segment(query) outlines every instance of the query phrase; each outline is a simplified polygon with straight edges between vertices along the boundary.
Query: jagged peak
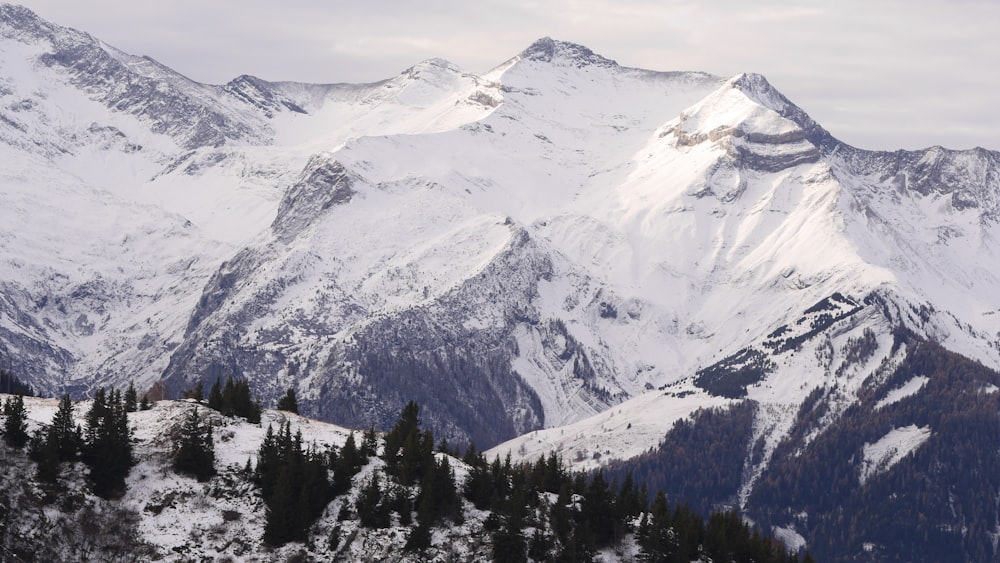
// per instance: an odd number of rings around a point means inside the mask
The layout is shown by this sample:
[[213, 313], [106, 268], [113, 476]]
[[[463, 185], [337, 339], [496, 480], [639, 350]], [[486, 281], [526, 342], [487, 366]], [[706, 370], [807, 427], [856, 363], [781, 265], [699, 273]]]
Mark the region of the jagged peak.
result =
[[544, 37], [537, 40], [520, 54], [520, 59], [542, 62], [554, 62], [559, 61], [572, 63], [579, 67], [592, 65], [596, 66], [611, 67], [618, 66], [614, 60], [608, 59], [579, 44], [556, 40], [549, 37]]
[[790, 106], [795, 106], [787, 98], [771, 85], [763, 75], [755, 73], [742, 73], [731, 78], [727, 83], [731, 87], [740, 91], [750, 100], [764, 107], [779, 113], [784, 112]]
[[13, 21], [27, 19], [39, 20], [40, 18], [33, 11], [26, 7], [18, 4], [0, 3], [0, 20], [6, 21], [10, 20]]
[[741, 137], [760, 142], [785, 142], [799, 140], [807, 140], [816, 147], [821, 149], [836, 141], [806, 113], [773, 87], [763, 75], [752, 73], [742, 73], [731, 78], [721, 87], [682, 113], [676, 131], [679, 141], [685, 144], [694, 144], [707, 139], [712, 140], [730, 136]]
[[663, 134], [672, 133], [678, 146], [691, 146], [707, 142], [718, 143], [732, 159], [741, 166], [761, 171], [776, 171], [800, 164], [817, 162], [825, 145], [832, 138], [807, 115], [779, 92], [760, 74], [745, 73], [730, 78], [722, 86], [682, 112], [678, 118]]
[[268, 89], [271, 87], [271, 83], [258, 77], [251, 75], [243, 74], [226, 83], [226, 87], [236, 87], [244, 84], [252, 86], [259, 89]]
[[21, 5], [5, 3], [0, 3], [0, 31], [4, 37], [22, 38], [26, 35], [45, 37], [50, 37], [53, 31], [52, 24], [43, 19], [30, 9]]

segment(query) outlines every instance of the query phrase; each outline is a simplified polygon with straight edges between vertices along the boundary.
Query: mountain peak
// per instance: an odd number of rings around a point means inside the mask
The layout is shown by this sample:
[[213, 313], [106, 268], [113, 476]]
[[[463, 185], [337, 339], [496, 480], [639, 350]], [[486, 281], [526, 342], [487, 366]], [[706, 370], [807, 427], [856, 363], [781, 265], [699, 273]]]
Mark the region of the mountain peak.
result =
[[548, 36], [537, 40], [520, 54], [521, 59], [543, 62], [568, 62], [580, 67], [593, 65], [605, 67], [617, 66], [616, 62], [595, 53], [590, 49], [582, 45], [553, 39]]
[[755, 73], [742, 73], [731, 78], [727, 83], [730, 87], [739, 91], [749, 100], [765, 109], [773, 111], [783, 118], [792, 122], [800, 128], [812, 143], [819, 147], [835, 142], [830, 134], [817, 123], [804, 111], [792, 102], [773, 86], [763, 75]]
[[460, 73], [461, 69], [453, 63], [447, 60], [440, 58], [429, 58], [418, 63], [404, 70], [401, 74], [416, 77], [422, 72], [427, 72], [438, 73], [443, 72]]
[[817, 161], [823, 143], [830, 139], [829, 134], [779, 92], [760, 74], [745, 73], [731, 78], [721, 87], [693, 106], [682, 112], [673, 131], [679, 144], [689, 146], [705, 142], [720, 143], [731, 157], [746, 167], [762, 171], [777, 171], [799, 164]]
[[775, 111], [780, 111], [792, 103], [774, 88], [763, 75], [755, 73], [742, 73], [731, 78], [727, 83], [732, 87], [740, 91], [750, 99], [758, 104]]
[[29, 9], [21, 5], [5, 3], [0, 3], [0, 19], [5, 21], [9, 20], [14, 21], [24, 19], [38, 19], [37, 15]]
[[51, 34], [51, 24], [42, 19], [30, 9], [20, 5], [5, 3], [0, 3], [0, 37], [6, 37], [23, 40], [25, 35], [42, 36], [47, 36]]

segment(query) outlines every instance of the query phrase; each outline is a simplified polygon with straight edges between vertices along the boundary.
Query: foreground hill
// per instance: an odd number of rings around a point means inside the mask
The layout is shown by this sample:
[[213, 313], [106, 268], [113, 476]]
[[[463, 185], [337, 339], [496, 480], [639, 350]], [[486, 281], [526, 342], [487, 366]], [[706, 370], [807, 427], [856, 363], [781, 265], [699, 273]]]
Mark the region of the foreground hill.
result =
[[[556, 457], [521, 466], [485, 458], [469, 450], [462, 459], [432, 449], [433, 434], [420, 432], [418, 407], [410, 402], [389, 434], [358, 433], [282, 411], [263, 411], [260, 424], [221, 414], [193, 401], [163, 401], [128, 415], [134, 443], [134, 461], [123, 492], [106, 498], [96, 496], [89, 484], [102, 467], [86, 468], [81, 462], [66, 462], [53, 482], [42, 478], [30, 453], [0, 441], [5, 478], [0, 486], [0, 551], [18, 561], [179, 561], [202, 560], [278, 561], [295, 560], [465, 561], [632, 560], [638, 556], [689, 559], [702, 552], [714, 557], [753, 557], [759, 561], [796, 561], [781, 544], [751, 533], [735, 514], [715, 515], [707, 523], [686, 509], [669, 510], [661, 494], [653, 504], [629, 479], [619, 484], [567, 473]], [[211, 428], [208, 450], [214, 450], [214, 475], [178, 473], [177, 456], [195, 428]], [[29, 433], [55, 423], [60, 406], [56, 400], [26, 398]], [[89, 433], [90, 402], [73, 405], [76, 421]], [[299, 498], [285, 496], [299, 489]]]

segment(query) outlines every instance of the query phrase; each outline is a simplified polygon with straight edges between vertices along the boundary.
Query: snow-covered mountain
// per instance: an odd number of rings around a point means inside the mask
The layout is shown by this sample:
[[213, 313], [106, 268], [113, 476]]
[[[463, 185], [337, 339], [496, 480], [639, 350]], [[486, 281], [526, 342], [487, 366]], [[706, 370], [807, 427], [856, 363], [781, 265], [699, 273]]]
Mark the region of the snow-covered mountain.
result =
[[[753, 436], [767, 446], [748, 474], [747, 491], [794, 424], [801, 404], [817, 389], [837, 389], [837, 413], [856, 403], [872, 370], [896, 357], [891, 332], [901, 327], [994, 369], [1000, 364], [998, 201], [1000, 154], [983, 149], [870, 152], [842, 144], [759, 75], [743, 74], [727, 79], [694, 72], [656, 72], [624, 67], [581, 46], [544, 38], [485, 74], [468, 73], [443, 60], [427, 60], [385, 81], [364, 85], [273, 83], [246, 75], [221, 86], [198, 84], [150, 59], [126, 54], [86, 34], [43, 21], [25, 8], [3, 4], [0, 8], [0, 285], [0, 352], [10, 370], [42, 391], [81, 394], [102, 385], [150, 387], [161, 380], [170, 394], [232, 373], [248, 379], [266, 403], [294, 386], [309, 414], [353, 427], [386, 426], [405, 401], [417, 399], [438, 434], [487, 445], [522, 436], [504, 448], [530, 455], [553, 448], [587, 450], [580, 463], [627, 457], [656, 445], [673, 422], [699, 408], [749, 397], [759, 406]], [[861, 361], [845, 352], [869, 330], [879, 352]]]

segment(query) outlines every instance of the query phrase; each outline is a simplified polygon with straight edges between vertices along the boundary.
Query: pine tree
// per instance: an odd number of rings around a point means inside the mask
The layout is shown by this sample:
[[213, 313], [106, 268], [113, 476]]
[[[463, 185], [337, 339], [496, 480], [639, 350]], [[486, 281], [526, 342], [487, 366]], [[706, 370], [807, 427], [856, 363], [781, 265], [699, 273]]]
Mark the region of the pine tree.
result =
[[552, 555], [553, 541], [541, 530], [536, 528], [532, 536], [529, 540], [528, 549], [528, 556], [535, 561], [548, 561], [552, 559]]
[[269, 425], [266, 431], [264, 438], [258, 451], [258, 457], [254, 477], [256, 484], [262, 489], [262, 495], [265, 500], [269, 498], [273, 491], [281, 464], [280, 453], [276, 437], [274, 433], [271, 425]]
[[192, 389], [185, 392], [185, 398], [192, 399], [197, 402], [200, 403], [204, 400], [204, 392], [203, 390], [204, 386], [203, 382], [199, 380]]
[[74, 423], [73, 414], [73, 404], [68, 394], [64, 394], [60, 401], [52, 422], [47, 428], [46, 441], [52, 444], [58, 462], [73, 461], [77, 459], [82, 442], [80, 428]]
[[176, 472], [191, 476], [203, 482], [211, 478], [215, 473], [214, 461], [215, 460], [211, 426], [206, 424], [202, 424], [198, 412], [198, 408], [193, 408], [182, 427], [179, 446], [174, 456], [173, 467]]
[[376, 432], [373, 426], [370, 426], [363, 434], [360, 452], [366, 459], [375, 456], [377, 452], [377, 441], [378, 441]]
[[281, 398], [277, 404], [277, 410], [280, 410], [297, 414], [299, 413], [296, 395], [294, 389], [289, 387], [285, 395]]
[[217, 378], [214, 382], [209, 394], [208, 401], [208, 407], [217, 411], [222, 412], [223, 410], [223, 397], [221, 379]]
[[34, 434], [30, 440], [29, 447], [29, 457], [37, 463], [37, 475], [40, 480], [51, 483], [56, 482], [60, 472], [60, 467], [63, 462], [77, 460], [82, 442], [82, 432], [79, 426], [74, 426], [73, 413], [73, 406], [68, 394], [64, 394], [60, 401], [56, 412], [51, 423]]
[[368, 528], [387, 528], [390, 524], [390, 513], [387, 504], [383, 498], [383, 490], [377, 473], [375, 473], [361, 490], [356, 501], [356, 510], [361, 525]]
[[30, 386], [23, 383], [17, 378], [1, 368], [0, 371], [0, 393], [14, 395], [35, 396], [34, 390]]
[[3, 413], [5, 417], [4, 428], [4, 439], [9, 446], [16, 449], [21, 449], [26, 445], [29, 439], [27, 432], [27, 412], [21, 395], [16, 395], [15, 397], [7, 399], [3, 406]]
[[280, 470], [275, 485], [274, 491], [267, 503], [268, 509], [263, 541], [272, 546], [280, 546], [297, 538], [296, 530], [300, 527], [298, 523], [301, 514], [296, 510], [297, 498], [293, 486], [293, 477], [291, 473], [291, 467], [283, 466]]
[[133, 382], [130, 381], [129, 385], [126, 391], [124, 400], [124, 404], [126, 412], [137, 412], [137, 394]]
[[333, 494], [341, 494], [350, 490], [353, 476], [358, 473], [367, 460], [363, 452], [357, 448], [353, 431], [349, 435], [344, 445], [340, 450], [339, 454], [332, 454], [332, 468], [334, 473]]
[[55, 483], [58, 479], [61, 463], [58, 458], [58, 444], [54, 441], [48, 439], [48, 434], [47, 430], [38, 430], [31, 439], [29, 443], [29, 454], [31, 459], [37, 463], [36, 476], [40, 481], [48, 483]]
[[[249, 384], [245, 381], [235, 381], [230, 375], [221, 393], [221, 406], [218, 410], [226, 416], [240, 416], [252, 423], [259, 423], [261, 416], [261, 405], [252, 399]], [[210, 405], [218, 402], [218, 398], [210, 398]]]
[[505, 562], [519, 563], [527, 562], [527, 546], [518, 523], [513, 523], [509, 521], [493, 535], [493, 562]]
[[336, 460], [337, 456], [319, 452], [314, 445], [307, 451], [303, 451], [301, 431], [291, 434], [290, 425], [286, 422], [276, 434], [270, 426], [260, 447], [254, 481], [259, 485], [268, 508], [264, 540], [271, 545], [278, 546], [290, 541], [303, 541], [307, 539], [309, 526], [322, 514], [326, 506], [334, 496], [334, 489], [328, 478], [328, 459]]
[[131, 433], [128, 423], [128, 419], [121, 393], [116, 390], [107, 395], [102, 388], [95, 396], [91, 409], [86, 415], [87, 429], [83, 459], [90, 469], [88, 478], [95, 494], [103, 498], [116, 498], [124, 493], [126, 477], [135, 462], [132, 454]]
[[610, 544], [615, 533], [613, 499], [602, 470], [598, 470], [591, 479], [584, 493], [582, 516], [583, 521], [584, 537], [596, 547], [604, 547]]
[[97, 435], [100, 429], [102, 420], [108, 415], [107, 395], [105, 388], [101, 388], [96, 391], [91, 403], [91, 407], [85, 415], [84, 442], [92, 445], [97, 439]]
[[386, 464], [386, 471], [391, 475], [398, 475], [401, 452], [409, 439], [411, 441], [412, 451], [416, 452], [416, 445], [419, 429], [419, 407], [416, 402], [410, 401], [404, 406], [397, 421], [385, 438], [385, 443], [382, 457]]

